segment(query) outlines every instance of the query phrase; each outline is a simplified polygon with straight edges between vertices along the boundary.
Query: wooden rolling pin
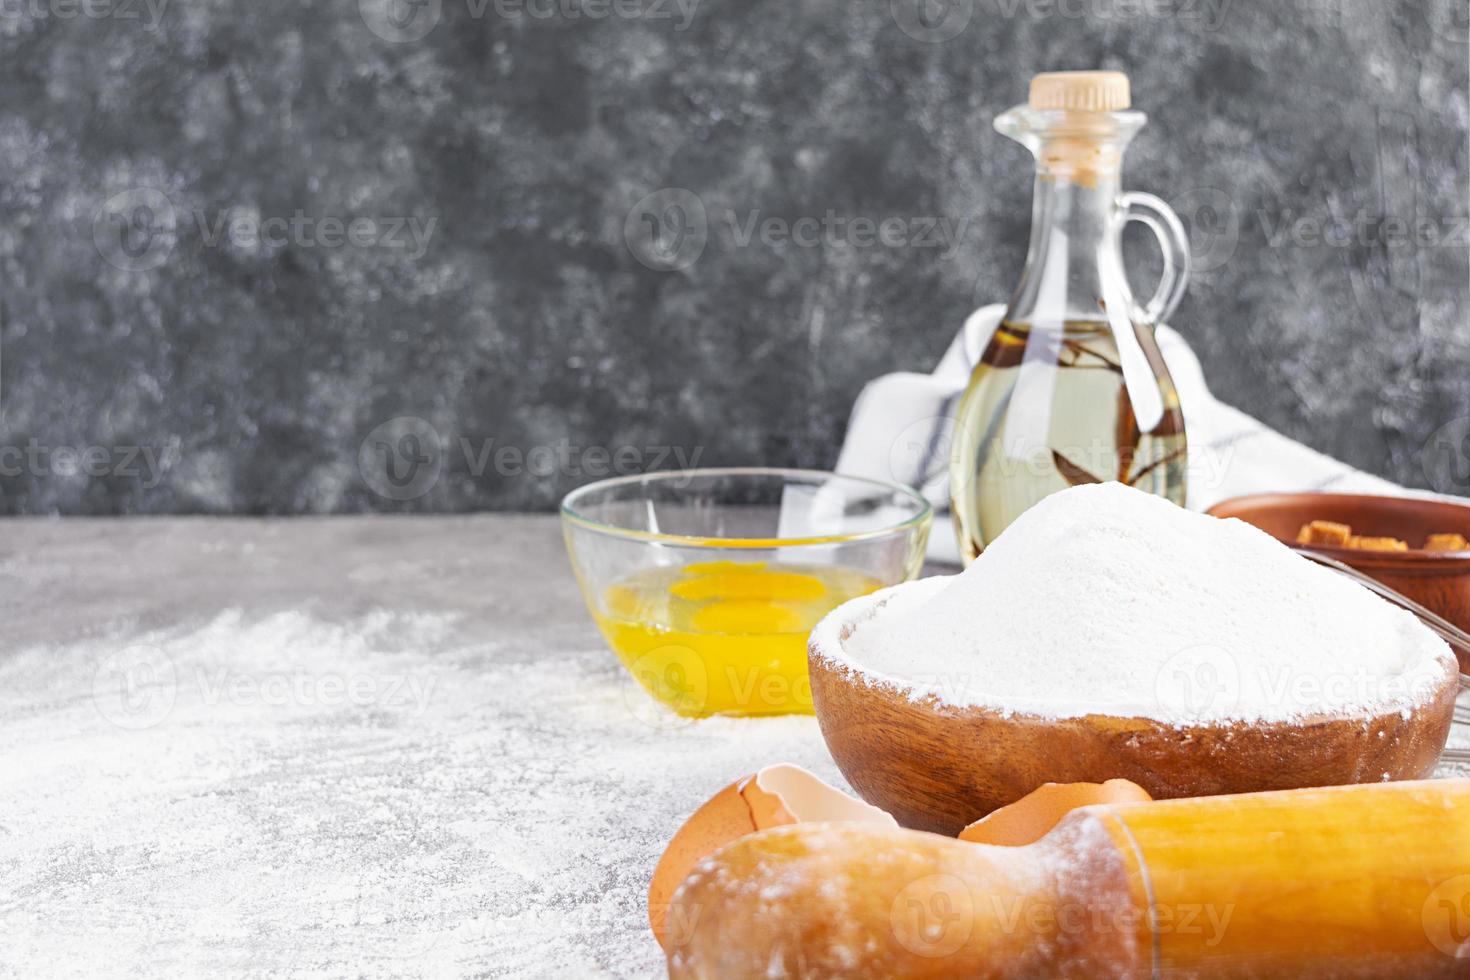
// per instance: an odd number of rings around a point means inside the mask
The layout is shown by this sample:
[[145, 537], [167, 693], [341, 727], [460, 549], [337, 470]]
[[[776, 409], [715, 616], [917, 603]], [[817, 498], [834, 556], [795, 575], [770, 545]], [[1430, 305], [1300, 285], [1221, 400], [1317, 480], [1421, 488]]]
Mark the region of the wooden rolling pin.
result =
[[699, 865], [673, 897], [668, 961], [670, 977], [1147, 978], [1403, 978], [1470, 977], [1470, 779], [1297, 790], [1237, 796], [1093, 806], [1075, 811], [1042, 840], [1023, 847], [987, 846], [920, 832], [835, 823], [794, 825], [743, 838]]

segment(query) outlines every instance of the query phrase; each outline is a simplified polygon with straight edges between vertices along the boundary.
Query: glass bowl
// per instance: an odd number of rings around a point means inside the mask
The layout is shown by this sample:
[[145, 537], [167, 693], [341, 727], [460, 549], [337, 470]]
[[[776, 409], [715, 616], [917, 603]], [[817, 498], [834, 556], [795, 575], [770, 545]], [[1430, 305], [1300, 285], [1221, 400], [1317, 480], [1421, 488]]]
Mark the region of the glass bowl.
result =
[[914, 578], [922, 566], [933, 512], [926, 499], [909, 488], [867, 479], [796, 469], [733, 468], [673, 471], [605, 480], [575, 490], [562, 501], [561, 514], [567, 549], [589, 611], [624, 666], [648, 693], [683, 716], [813, 713], [811, 689], [807, 674], [807, 637], [818, 620], [845, 600]]

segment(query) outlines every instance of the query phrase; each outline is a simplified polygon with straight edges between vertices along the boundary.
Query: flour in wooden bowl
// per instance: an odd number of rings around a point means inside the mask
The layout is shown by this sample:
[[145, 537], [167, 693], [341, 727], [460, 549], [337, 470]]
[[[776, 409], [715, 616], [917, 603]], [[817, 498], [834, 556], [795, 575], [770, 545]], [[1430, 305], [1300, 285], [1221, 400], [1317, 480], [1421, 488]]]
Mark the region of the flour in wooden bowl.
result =
[[841, 606], [813, 633], [813, 648], [875, 680], [955, 706], [977, 706], [1060, 719], [1097, 714], [1147, 718], [1169, 723], [1266, 722], [1411, 710], [1438, 697], [1455, 678], [1456, 663], [1448, 647], [1413, 616], [1336, 573], [1315, 565], [1253, 526], [1187, 511], [1156, 497], [1111, 482], [1057, 492], [1024, 513], [963, 574], [900, 586]]

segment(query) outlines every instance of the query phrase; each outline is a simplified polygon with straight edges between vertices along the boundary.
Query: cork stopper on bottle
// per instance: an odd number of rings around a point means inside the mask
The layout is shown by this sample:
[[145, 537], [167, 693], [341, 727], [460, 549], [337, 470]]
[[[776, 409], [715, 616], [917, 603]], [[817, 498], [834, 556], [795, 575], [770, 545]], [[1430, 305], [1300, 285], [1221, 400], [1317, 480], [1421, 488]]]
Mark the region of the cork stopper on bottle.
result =
[[1032, 109], [1095, 112], [1108, 112], [1126, 109], [1130, 107], [1130, 89], [1128, 75], [1115, 71], [1065, 71], [1037, 74], [1030, 82], [1029, 105]]

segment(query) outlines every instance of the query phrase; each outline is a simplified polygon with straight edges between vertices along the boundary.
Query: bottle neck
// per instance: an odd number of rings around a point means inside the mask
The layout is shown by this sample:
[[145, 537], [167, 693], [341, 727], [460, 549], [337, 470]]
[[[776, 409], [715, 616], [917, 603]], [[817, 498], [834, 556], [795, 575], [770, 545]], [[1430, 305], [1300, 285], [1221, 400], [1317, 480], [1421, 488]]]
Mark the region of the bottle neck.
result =
[[1008, 322], [1060, 328], [1066, 321], [1095, 321], [1106, 318], [1106, 308], [1126, 309], [1126, 300], [1118, 294], [1121, 260], [1119, 254], [1117, 215], [1120, 181], [1117, 169], [1092, 169], [1083, 174], [1038, 171], [1034, 186], [1031, 235], [1025, 268], [1005, 316]]

